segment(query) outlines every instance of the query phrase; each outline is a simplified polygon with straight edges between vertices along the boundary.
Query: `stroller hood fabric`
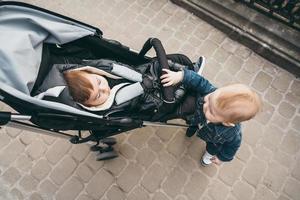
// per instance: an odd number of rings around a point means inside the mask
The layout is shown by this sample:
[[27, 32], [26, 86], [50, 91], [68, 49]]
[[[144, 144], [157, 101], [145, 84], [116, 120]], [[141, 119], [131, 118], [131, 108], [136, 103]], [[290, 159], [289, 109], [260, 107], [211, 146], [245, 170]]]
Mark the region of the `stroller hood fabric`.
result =
[[28, 95], [29, 95], [32, 88], [37, 77], [41, 60], [42, 54], [43, 43], [64, 44], [89, 35], [94, 35], [96, 31], [91, 28], [56, 16], [30, 8], [13, 5], [0, 6], [0, 80], [1, 85], [6, 84]]

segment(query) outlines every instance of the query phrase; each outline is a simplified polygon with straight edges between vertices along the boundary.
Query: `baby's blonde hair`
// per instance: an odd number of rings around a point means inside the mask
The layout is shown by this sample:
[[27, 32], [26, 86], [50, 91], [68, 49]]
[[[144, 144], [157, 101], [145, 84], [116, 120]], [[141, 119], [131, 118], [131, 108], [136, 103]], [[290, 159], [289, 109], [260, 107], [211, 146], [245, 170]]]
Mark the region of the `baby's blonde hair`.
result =
[[234, 84], [226, 86], [225, 86], [223, 91], [221, 92], [216, 101], [216, 105], [221, 111], [227, 122], [233, 123], [237, 123], [248, 120], [254, 117], [261, 109], [261, 101], [257, 93], [252, 90], [247, 86], [242, 84]]

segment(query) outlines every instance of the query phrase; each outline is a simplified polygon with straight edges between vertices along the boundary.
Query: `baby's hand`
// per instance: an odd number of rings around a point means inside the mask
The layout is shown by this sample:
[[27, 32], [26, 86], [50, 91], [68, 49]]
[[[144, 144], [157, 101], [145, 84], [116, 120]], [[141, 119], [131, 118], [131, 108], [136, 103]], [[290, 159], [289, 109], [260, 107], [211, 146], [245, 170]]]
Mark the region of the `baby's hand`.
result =
[[163, 83], [163, 86], [166, 87], [173, 85], [175, 85], [182, 81], [183, 79], [183, 71], [179, 71], [177, 72], [171, 71], [167, 69], [161, 69], [166, 73], [161, 76], [160, 79], [161, 79], [161, 83]]

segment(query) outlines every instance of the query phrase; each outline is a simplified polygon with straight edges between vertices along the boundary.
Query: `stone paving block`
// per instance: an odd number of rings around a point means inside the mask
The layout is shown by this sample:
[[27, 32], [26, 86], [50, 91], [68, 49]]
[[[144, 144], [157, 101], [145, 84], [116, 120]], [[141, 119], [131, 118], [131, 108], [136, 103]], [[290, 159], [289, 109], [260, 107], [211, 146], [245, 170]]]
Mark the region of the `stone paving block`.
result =
[[218, 47], [218, 45], [212, 41], [208, 40], [205, 40], [198, 49], [197, 53], [199, 54], [197, 55], [201, 55], [207, 57], [208, 57], [212, 56], [214, 52], [215, 52]]
[[35, 178], [39, 180], [41, 180], [50, 172], [51, 168], [51, 167], [48, 161], [44, 159], [42, 159], [38, 161], [33, 167], [31, 173], [31, 175]]
[[127, 198], [129, 200], [146, 200], [150, 199], [149, 195], [146, 190], [139, 186], [138, 186], [134, 188], [130, 193]]
[[274, 64], [266, 60], [266, 61], [263, 65], [263, 70], [268, 73], [274, 76], [276, 76], [279, 72], [278, 73], [279, 69], [278, 66], [277, 66]]
[[235, 183], [233, 187], [233, 191], [234, 197], [235, 195], [237, 199], [250, 200], [251, 200], [254, 195], [254, 189], [248, 184], [242, 181], [239, 181]]
[[143, 170], [140, 166], [135, 164], [136, 163], [129, 163], [129, 164], [125, 169], [120, 175], [117, 179], [117, 183], [125, 192], [129, 192], [138, 182], [141, 178], [143, 174]]
[[256, 191], [256, 193], [254, 199], [265, 200], [271, 200], [276, 199], [276, 195], [270, 190], [266, 187], [264, 186], [260, 186]]
[[254, 120], [249, 121], [245, 122], [244, 121], [242, 129], [243, 133], [243, 140], [248, 144], [252, 146], [253, 146], [262, 138], [263, 134], [263, 126], [259, 123]]
[[169, 144], [167, 148], [168, 152], [175, 156], [176, 157], [180, 157], [185, 151], [187, 144], [186, 146], [186, 141], [185, 136], [183, 132], [184, 131], [179, 130], [179, 131], [174, 132], [175, 136]]
[[225, 34], [217, 29], [213, 29], [210, 31], [209, 38], [209, 39], [220, 45], [225, 39], [226, 38]]
[[148, 148], [144, 148], [142, 149], [141, 149], [136, 158], [136, 159], [138, 163], [146, 168], [148, 168], [152, 163], [156, 157], [156, 155]]
[[221, 70], [222, 70], [222, 66], [217, 62], [215, 60], [207, 58], [207, 63], [203, 71], [203, 73], [204, 77], [210, 80], [213, 80], [218, 72]]
[[1, 129], [0, 130], [0, 149], [1, 149], [7, 145], [8, 145], [11, 140], [9, 136], [7, 135], [6, 130], [5, 132], [3, 128]]
[[227, 51], [231, 53], [234, 53], [237, 49], [239, 46], [240, 45], [236, 42], [227, 37], [223, 43], [222, 44], [222, 48], [223, 48]]
[[114, 159], [105, 161], [104, 166], [105, 169], [110, 172], [115, 176], [118, 176], [122, 170], [126, 167], [126, 163], [127, 163], [125, 159], [122, 157], [120, 156]]
[[162, 0], [158, 1], [153, 1], [149, 4], [149, 8], [153, 9], [153, 10], [157, 11], [161, 9], [167, 4], [168, 0]]
[[219, 176], [221, 180], [225, 183], [230, 186], [232, 186], [237, 179], [238, 181], [238, 178], [241, 174], [244, 167], [244, 164], [240, 161], [237, 159], [235, 159], [229, 163], [224, 164], [220, 170], [219, 172]]
[[126, 197], [124, 193], [120, 188], [116, 186], [112, 186], [107, 193], [107, 198], [111, 200], [121, 200], [126, 199]]
[[54, 142], [57, 138], [54, 136], [44, 135], [39, 136], [41, 137], [45, 144], [50, 145], [54, 143]]
[[246, 59], [252, 54], [252, 50], [251, 50], [248, 48], [244, 46], [240, 45], [238, 45], [240, 46], [236, 49], [234, 54], [240, 57], [245, 60]]
[[298, 180], [299, 182], [300, 180], [300, 161], [298, 158], [297, 162], [296, 166], [295, 164], [293, 171], [292, 169], [292, 176]]
[[219, 71], [219, 72], [215, 78], [215, 82], [217, 86], [221, 87], [221, 86], [230, 84], [231, 83], [233, 79], [232, 80], [232, 75], [228, 72], [226, 70], [223, 70]]
[[268, 170], [266, 176], [264, 177], [263, 184], [274, 192], [278, 192], [282, 186], [288, 175], [287, 169], [280, 164], [281, 163], [276, 162], [272, 161], [274, 162], [269, 163]]
[[9, 127], [5, 127], [6, 132], [10, 137], [14, 138], [19, 135], [22, 131], [21, 129], [13, 128]]
[[273, 151], [277, 148], [281, 141], [284, 135], [284, 132], [275, 126], [273, 125], [268, 125], [267, 127], [266, 125], [263, 135], [262, 144], [266, 147]]
[[296, 79], [295, 78], [292, 82], [290, 89], [291, 89], [291, 90], [295, 95], [300, 96], [300, 90], [299, 92], [300, 85], [300, 81]]
[[32, 200], [43, 200], [43, 199], [40, 194], [36, 193], [34, 193], [30, 195], [29, 199]]
[[167, 195], [173, 198], [177, 195], [181, 193], [181, 190], [185, 183], [187, 179], [187, 176], [184, 171], [183, 171], [179, 168], [175, 168], [167, 178], [164, 182], [162, 186], [162, 188]]
[[85, 194], [81, 194], [77, 199], [78, 200], [91, 200], [93, 199], [89, 196]]
[[197, 28], [193, 33], [193, 35], [197, 37], [201, 40], [205, 40], [209, 35], [211, 30], [212, 30], [212, 26], [211, 26], [207, 24], [203, 24], [203, 25], [197, 27]]
[[32, 132], [27, 131], [23, 131], [21, 135], [20, 133], [20, 140], [24, 145], [28, 145], [33, 141], [37, 139], [37, 134]]
[[276, 199], [279, 200], [290, 200], [290, 198], [283, 194], [282, 194]]
[[290, 130], [289, 130], [284, 137], [281, 144], [280, 145], [280, 149], [285, 152], [289, 154], [289, 155], [293, 155], [297, 153], [299, 151], [300, 147], [300, 135], [296, 131]]
[[141, 183], [148, 191], [152, 193], [156, 191], [159, 187], [164, 178], [165, 178], [166, 172], [164, 168], [158, 164], [154, 163], [149, 169], [143, 178]]
[[273, 157], [274, 160], [288, 168], [290, 168], [291, 167], [294, 160], [294, 158], [290, 155], [284, 152], [279, 149], [278, 150], [274, 152]]
[[16, 140], [14, 140], [0, 152], [0, 166], [7, 166], [11, 163], [24, 151], [25, 147], [17, 138]]
[[172, 50], [176, 52], [178, 52], [179, 48], [180, 50], [181, 45], [179, 41], [175, 38], [172, 38], [170, 39], [166, 42], [164, 46], [166, 51], [168, 52], [172, 52]]
[[294, 114], [296, 110], [296, 108], [289, 103], [287, 102], [282, 101], [284, 102], [281, 102], [279, 106], [278, 111], [281, 115], [289, 119], [292, 117], [293, 117]]
[[[189, 54], [192, 55], [193, 53], [192, 49], [193, 50], [196, 46], [196, 48], [200, 46], [203, 42], [203, 40], [201, 40], [197, 37], [193, 35], [188, 39], [188, 45], [190, 45], [190, 47], [189, 51], [183, 52], [184, 54], [189, 55]], [[175, 37], [180, 40], [184, 38], [188, 38], [189, 36], [184, 33], [177, 33], [179, 32], [175, 33]]]
[[296, 130], [300, 130], [300, 115], [299, 117], [298, 115], [294, 117], [291, 123], [292, 127]]
[[158, 127], [155, 134], [164, 142], [166, 142], [170, 141], [170, 140], [174, 135], [174, 129], [172, 129], [164, 127], [160, 127], [159, 129]]
[[160, 192], [156, 192], [152, 198], [154, 200], [169, 200], [169, 199], [164, 193]]
[[102, 161], [97, 161], [96, 159], [96, 155], [100, 152], [90, 152], [90, 153], [84, 163], [89, 167], [95, 172], [99, 170], [104, 164], [104, 162]]
[[195, 136], [191, 138], [192, 140], [192, 142], [188, 149], [188, 154], [195, 160], [200, 160], [200, 158], [203, 153], [205, 149], [206, 144], [205, 143], [204, 141]]
[[[225, 63], [225, 61], [229, 58], [230, 54], [230, 53], [222, 48], [218, 48], [214, 53], [213, 56], [217, 62], [221, 63]], [[235, 73], [237, 72], [236, 70]]]
[[154, 136], [150, 138], [147, 143], [148, 144], [148, 148], [149, 146], [153, 151], [158, 152], [160, 152], [163, 147], [163, 144], [157, 136]]
[[168, 171], [174, 168], [176, 162], [176, 158], [172, 155], [165, 151], [162, 152], [158, 155], [159, 163]]
[[193, 171], [193, 170], [198, 168], [198, 166], [195, 161], [191, 159], [188, 155], [183, 155], [180, 160], [178, 164], [176, 165], [180, 167], [185, 171], [188, 172], [188, 173]]
[[300, 96], [298, 96], [291, 92], [287, 92], [289, 93], [286, 93], [284, 97], [286, 98], [284, 99], [290, 103], [295, 106], [299, 106], [300, 104]]
[[76, 169], [76, 173], [83, 182], [87, 182], [91, 179], [94, 174], [93, 172], [87, 165], [83, 164], [81, 165]]
[[242, 68], [235, 76], [236, 80], [241, 83], [248, 85], [252, 82], [253, 78], [253, 76], [248, 72]]
[[35, 140], [30, 144], [26, 150], [27, 154], [34, 160], [40, 158], [44, 153], [47, 149], [45, 145], [41, 140], [37, 139]]
[[222, 182], [218, 180], [214, 180], [211, 184], [211, 186], [209, 190], [208, 189], [208, 194], [212, 199], [217, 200], [221, 200], [225, 199], [229, 192], [229, 190], [228, 186], [227, 186]]
[[18, 200], [23, 200], [24, 198], [24, 197], [21, 191], [16, 188], [14, 188], [10, 191], [10, 195], [13, 199]]
[[257, 73], [257, 72], [261, 70], [264, 63], [264, 60], [256, 54], [251, 54], [250, 56], [244, 64], [243, 67], [245, 70], [253, 75]]
[[137, 150], [131, 145], [126, 143], [127, 144], [124, 144], [120, 145], [119, 151], [121, 155], [122, 154], [125, 158], [129, 159], [131, 159], [135, 158], [136, 154], [137, 154]]
[[299, 199], [300, 184], [299, 181], [296, 180], [292, 178], [289, 178], [285, 184], [283, 191], [291, 198], [294, 200]]
[[76, 145], [72, 145], [72, 150], [71, 148], [70, 154], [74, 159], [75, 160], [78, 162], [82, 162], [87, 156], [90, 151], [90, 147], [86, 144], [78, 144]]
[[56, 140], [55, 142], [46, 153], [46, 155], [45, 155], [49, 162], [51, 162], [53, 164], [57, 163], [63, 156], [67, 153], [71, 146], [70, 142], [66, 140], [58, 139], [60, 140]]
[[261, 123], [263, 124], [267, 124], [269, 122], [273, 115], [275, 108], [270, 104], [264, 101], [263, 104], [262, 111], [256, 115], [255, 119]]
[[154, 130], [150, 127], [145, 127], [145, 128], [133, 130], [129, 136], [128, 141], [131, 144], [137, 148], [140, 149], [145, 146], [146, 143], [150, 136], [153, 134]]
[[9, 168], [5, 171], [1, 177], [5, 183], [6, 184], [10, 186], [17, 182], [18, 180], [21, 176], [21, 175], [19, 171], [19, 170], [14, 167], [11, 167]]
[[[231, 75], [232, 76], [236, 74], [241, 68], [241, 67], [243, 64], [243, 60], [238, 57], [234, 55], [231, 55], [227, 61], [226, 61], [224, 65], [224, 69], [226, 69]], [[224, 63], [225, 59], [223, 62]]]
[[100, 199], [100, 197], [102, 197], [107, 190], [112, 184], [114, 180], [114, 177], [104, 169], [102, 169], [97, 172], [97, 173], [91, 180], [87, 186], [86, 185], [86, 190], [89, 195], [93, 198], [96, 199]]
[[214, 177], [218, 172], [218, 167], [216, 165], [212, 165], [208, 167], [203, 167], [200, 162], [200, 160], [197, 160], [197, 163], [199, 167], [201, 172], [209, 177]]
[[260, 144], [259, 146], [258, 144], [255, 148], [254, 150], [253, 148], [254, 155], [255, 155], [260, 158], [260, 159], [265, 161], [268, 162], [273, 156], [273, 151], [271, 151], [268, 147], [267, 149], [264, 145]]
[[271, 87], [269, 88], [268, 89], [265, 94], [264, 97], [267, 101], [274, 105], [276, 105], [280, 102], [282, 98], [282, 94], [280, 93], [275, 89]]
[[203, 174], [198, 172], [195, 172], [191, 174], [191, 178], [190, 179], [184, 187], [184, 191], [187, 196], [192, 200], [196, 200], [200, 198], [203, 194], [207, 187], [209, 183], [209, 179], [204, 175]]
[[271, 123], [276, 125], [283, 130], [284, 130], [289, 126], [290, 122], [291, 121], [287, 119], [276, 112], [275, 112], [270, 121]]
[[19, 170], [26, 172], [30, 170], [32, 168], [32, 164], [33, 164], [32, 160], [28, 155], [24, 153], [25, 154], [21, 154], [15, 162], [14, 166]]
[[50, 175], [50, 177], [55, 183], [59, 185], [63, 184], [66, 180], [73, 172], [77, 166], [76, 162], [69, 156], [65, 156], [62, 161], [58, 163], [58, 164], [53, 170]]
[[53, 196], [58, 189], [58, 188], [54, 183], [53, 184], [50, 180], [46, 179], [39, 185], [38, 193], [39, 192], [43, 198], [44, 199], [46, 200], [54, 198], [53, 197]]
[[73, 177], [67, 181], [58, 191], [56, 195], [56, 200], [72, 200], [76, 198], [79, 193], [80, 193], [84, 186], [79, 180]]
[[291, 83], [293, 78], [290, 74], [285, 71], [281, 70], [277, 75], [277, 76], [272, 83], [272, 87], [273, 87], [282, 92], [285, 92], [288, 88], [290, 84]]
[[266, 163], [259, 159], [260, 158], [253, 157], [247, 164], [247, 165], [243, 173], [242, 177], [249, 183], [254, 186], [258, 186], [257, 185], [260, 181], [262, 178], [262, 174], [263, 176], [265, 169], [266, 171]]
[[19, 184], [23, 190], [28, 191], [26, 192], [30, 192], [36, 190], [37, 186], [39, 182], [34, 178], [30, 175], [26, 175], [20, 180]]
[[236, 155], [236, 157], [245, 162], [247, 162], [250, 158], [252, 154], [252, 151], [250, 145], [246, 144], [244, 139], [243, 141], [242, 139], [242, 143]]
[[269, 87], [272, 80], [272, 77], [266, 73], [262, 71], [260, 71], [255, 78], [251, 86], [255, 88], [257, 90], [261, 92], [263, 92]]

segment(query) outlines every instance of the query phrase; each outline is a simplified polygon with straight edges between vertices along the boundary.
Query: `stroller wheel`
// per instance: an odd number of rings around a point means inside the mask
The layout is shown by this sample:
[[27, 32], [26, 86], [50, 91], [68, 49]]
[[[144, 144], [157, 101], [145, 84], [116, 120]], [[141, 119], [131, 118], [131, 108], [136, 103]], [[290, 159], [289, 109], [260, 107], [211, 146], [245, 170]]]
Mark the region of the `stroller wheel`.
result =
[[116, 144], [117, 142], [115, 138], [109, 137], [107, 138], [105, 138], [100, 141], [100, 142], [109, 146], [112, 146]]
[[118, 157], [118, 155], [113, 149], [112, 151], [106, 152], [101, 153], [97, 155], [97, 160], [99, 161], [112, 159]]
[[100, 146], [94, 145], [90, 147], [90, 150], [93, 151], [100, 151], [102, 148]]

